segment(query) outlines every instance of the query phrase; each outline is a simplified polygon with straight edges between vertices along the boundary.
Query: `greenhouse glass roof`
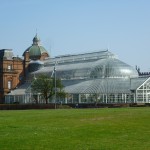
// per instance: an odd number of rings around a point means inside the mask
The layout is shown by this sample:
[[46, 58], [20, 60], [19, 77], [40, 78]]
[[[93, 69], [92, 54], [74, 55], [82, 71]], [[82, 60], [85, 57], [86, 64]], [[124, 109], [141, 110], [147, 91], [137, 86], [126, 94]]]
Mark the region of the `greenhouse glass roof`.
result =
[[[147, 78], [139, 78], [136, 69], [125, 63], [116, 58], [115, 55], [110, 52], [106, 50], [107, 51], [101, 51], [90, 53], [71, 55], [66, 55], [60, 56], [50, 59], [45, 60], [44, 63], [44, 67], [42, 68], [38, 68], [40, 69], [29, 74], [29, 75], [27, 79], [29, 80], [31, 85], [33, 77], [37, 76], [44, 73], [50, 76], [54, 73], [52, 73], [54, 70], [54, 66], [56, 69], [56, 74], [57, 78], [61, 78], [63, 84], [65, 88], [64, 88], [67, 93], [90, 93], [99, 93], [103, 94], [112, 93], [129, 93], [137, 88], [144, 82], [145, 82]], [[17, 91], [21, 90], [20, 93], [25, 92], [26, 88], [28, 90], [26, 92], [30, 92], [30, 85], [27, 83], [23, 84], [25, 85], [13, 91], [17, 93]]]
[[[36, 74], [40, 74], [44, 73], [51, 74], [55, 65], [57, 72], [57, 77], [64, 79], [74, 79], [89, 78], [87, 79], [94, 78], [102, 78], [109, 77], [116, 78], [120, 78], [129, 77], [127, 78], [134, 77], [138, 77], [138, 73], [137, 73], [136, 69], [125, 63], [116, 58], [115, 55], [114, 55], [108, 51], [101, 51], [99, 52], [89, 53], [77, 55], [69, 55], [65, 56], [57, 57], [51, 60], [51, 59], [44, 61], [44, 68], [41, 69], [33, 73]], [[55, 64], [56, 62], [56, 66]]]

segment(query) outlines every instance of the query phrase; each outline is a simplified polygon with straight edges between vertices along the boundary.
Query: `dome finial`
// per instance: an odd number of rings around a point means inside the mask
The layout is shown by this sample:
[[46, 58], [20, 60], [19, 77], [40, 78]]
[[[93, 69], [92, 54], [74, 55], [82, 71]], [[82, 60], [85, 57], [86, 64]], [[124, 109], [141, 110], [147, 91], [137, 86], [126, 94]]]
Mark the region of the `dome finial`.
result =
[[36, 34], [34, 38], [33, 39], [33, 45], [39, 45], [40, 43], [40, 39], [37, 34], [37, 28], [36, 30]]
[[36, 29], [36, 38], [37, 36], [37, 27]]

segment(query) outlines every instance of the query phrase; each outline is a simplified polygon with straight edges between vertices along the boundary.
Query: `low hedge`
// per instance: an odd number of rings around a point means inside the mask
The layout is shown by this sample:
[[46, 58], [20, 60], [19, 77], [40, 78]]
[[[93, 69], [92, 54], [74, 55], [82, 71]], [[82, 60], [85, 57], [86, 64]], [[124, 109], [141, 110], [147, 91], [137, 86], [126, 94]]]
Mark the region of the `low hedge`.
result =
[[19, 110], [34, 109], [54, 109], [55, 108], [54, 104], [0, 104], [0, 110]]
[[[57, 104], [56, 107], [58, 109], [62, 109], [79, 108], [113, 108], [130, 107], [149, 107], [150, 105], [150, 103], [129, 103], [123, 104], [125, 103], [111, 104], [104, 104], [100, 103], [96, 104], [93, 103], [89, 104], [83, 103], [85, 104], [81, 103], [83, 104], [66, 104], [60, 105], [62, 104]], [[35, 109], [55, 109], [55, 104], [0, 104], [0, 110], [18, 110]]]

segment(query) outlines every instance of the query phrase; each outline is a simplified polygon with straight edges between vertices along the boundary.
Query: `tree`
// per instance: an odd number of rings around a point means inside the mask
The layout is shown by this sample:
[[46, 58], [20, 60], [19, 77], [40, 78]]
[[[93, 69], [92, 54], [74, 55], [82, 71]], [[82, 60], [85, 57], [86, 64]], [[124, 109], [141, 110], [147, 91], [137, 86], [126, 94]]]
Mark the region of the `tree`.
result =
[[46, 103], [46, 104], [48, 103], [48, 99], [53, 97], [55, 93], [55, 90], [57, 90], [57, 97], [60, 96], [58, 97], [62, 97], [61, 98], [66, 96], [66, 93], [64, 92], [62, 83], [60, 79], [56, 79], [56, 88], [58, 89], [55, 89], [55, 79], [43, 74], [43, 75], [38, 76], [36, 79], [35, 78], [31, 85], [31, 89], [33, 93], [38, 93], [36, 94], [41, 93], [39, 94], [43, 96]]

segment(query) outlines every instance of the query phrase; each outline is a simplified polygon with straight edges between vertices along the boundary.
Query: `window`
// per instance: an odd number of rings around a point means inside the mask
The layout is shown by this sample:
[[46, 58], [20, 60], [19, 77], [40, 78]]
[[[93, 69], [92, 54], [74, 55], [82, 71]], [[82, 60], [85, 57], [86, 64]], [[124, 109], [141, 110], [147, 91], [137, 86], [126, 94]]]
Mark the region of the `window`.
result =
[[11, 81], [8, 81], [8, 89], [11, 89]]
[[8, 65], [8, 69], [11, 70], [11, 65]]

